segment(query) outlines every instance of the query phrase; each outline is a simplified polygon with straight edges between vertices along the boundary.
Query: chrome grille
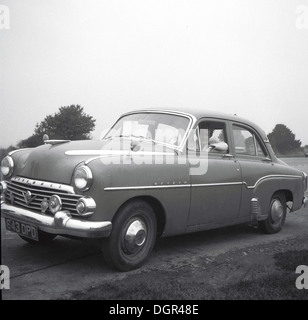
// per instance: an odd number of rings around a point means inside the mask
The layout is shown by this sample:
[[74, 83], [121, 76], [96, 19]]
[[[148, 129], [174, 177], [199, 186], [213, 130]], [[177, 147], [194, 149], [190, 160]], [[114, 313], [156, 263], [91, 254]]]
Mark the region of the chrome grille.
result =
[[[21, 177], [15, 177], [7, 182], [7, 189], [5, 195], [6, 202], [13, 204], [13, 205], [29, 209], [36, 212], [41, 212], [41, 204], [44, 198], [49, 202], [49, 198], [53, 195], [57, 195], [61, 198], [62, 204], [62, 210], [68, 210], [72, 214], [78, 214], [76, 210], [76, 206], [77, 202], [82, 196], [74, 193], [74, 189], [70, 186], [43, 181], [34, 180]], [[31, 196], [27, 200], [26, 193], [31, 192]], [[48, 208], [45, 214], [51, 214]]]

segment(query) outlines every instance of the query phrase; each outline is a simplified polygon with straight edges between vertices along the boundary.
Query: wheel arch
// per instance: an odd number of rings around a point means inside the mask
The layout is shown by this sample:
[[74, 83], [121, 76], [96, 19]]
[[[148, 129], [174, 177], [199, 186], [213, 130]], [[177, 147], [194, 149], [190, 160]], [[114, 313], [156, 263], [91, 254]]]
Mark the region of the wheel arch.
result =
[[[253, 195], [251, 201], [252, 208], [251, 206], [252, 213], [254, 217], [259, 216], [256, 220], [263, 220], [267, 219], [268, 215], [268, 208], [273, 197], [277, 194], [282, 194], [285, 198], [286, 203], [290, 201], [291, 202], [293, 203], [294, 199], [294, 195], [292, 191], [290, 189], [284, 188], [279, 188], [279, 185], [274, 188], [269, 185], [269, 188], [265, 188], [265, 192], [262, 188], [259, 187]], [[258, 205], [255, 208], [256, 204], [252, 203], [252, 202], [257, 201]], [[257, 210], [257, 214], [255, 211], [253, 210]], [[267, 187], [268, 185], [263, 185]]]
[[291, 191], [287, 189], [281, 189], [276, 191], [272, 194], [272, 198], [275, 194], [280, 193], [284, 194], [286, 201], [287, 202], [291, 201], [292, 202], [293, 202], [293, 198], [294, 199], [292, 191]]
[[157, 236], [161, 236], [164, 230], [166, 222], [166, 217], [165, 210], [163, 206], [160, 201], [156, 198], [151, 196], [147, 196], [146, 195], [142, 196], [137, 196], [129, 199], [124, 202], [118, 209], [116, 213], [113, 218], [113, 221], [123, 207], [124, 207], [129, 203], [131, 202], [140, 200], [145, 202], [149, 204], [152, 208], [155, 214], [156, 219], [157, 223]]

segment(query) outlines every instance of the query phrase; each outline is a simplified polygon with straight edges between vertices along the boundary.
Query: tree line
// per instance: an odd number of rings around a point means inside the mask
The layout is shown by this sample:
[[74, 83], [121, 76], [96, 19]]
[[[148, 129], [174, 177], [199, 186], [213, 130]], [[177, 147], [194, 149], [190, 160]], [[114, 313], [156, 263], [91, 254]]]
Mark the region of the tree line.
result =
[[18, 142], [16, 146], [11, 145], [10, 147], [0, 149], [0, 161], [11, 151], [21, 148], [32, 148], [43, 144], [43, 135], [47, 134], [50, 139], [80, 140], [86, 140], [91, 139], [91, 133], [95, 128], [95, 124], [96, 120], [91, 116], [85, 113], [83, 108], [79, 105], [70, 105], [70, 106], [59, 107], [59, 111], [52, 115], [46, 116], [44, 120], [36, 124], [33, 134], [29, 137]]
[[36, 125], [33, 135], [25, 139], [20, 141], [17, 145], [18, 148], [29, 148], [38, 146], [42, 144], [42, 139], [44, 134], [48, 135], [50, 139], [80, 140], [86, 140], [91, 138], [90, 134], [95, 128], [95, 124], [96, 120], [93, 119], [93, 117], [85, 113], [83, 109], [80, 105], [73, 105], [65, 107], [60, 107], [58, 112], [53, 115], [46, 116], [44, 120], [37, 124]]
[[[96, 120], [91, 116], [85, 113], [83, 108], [79, 105], [70, 105], [70, 106], [59, 107], [59, 111], [52, 115], [46, 116], [44, 120], [36, 124], [33, 134], [29, 137], [18, 142], [16, 146], [12, 146], [0, 149], [0, 160], [2, 160], [7, 153], [18, 148], [31, 148], [39, 146], [43, 143], [43, 135], [47, 134], [50, 139], [81, 140], [86, 140], [91, 139], [91, 133], [95, 128], [95, 124]], [[302, 147], [300, 140], [296, 139], [295, 135], [285, 124], [277, 124], [274, 128], [272, 132], [267, 135], [274, 151], [278, 156], [291, 155], [299, 155], [304, 153], [308, 153], [308, 145]]]

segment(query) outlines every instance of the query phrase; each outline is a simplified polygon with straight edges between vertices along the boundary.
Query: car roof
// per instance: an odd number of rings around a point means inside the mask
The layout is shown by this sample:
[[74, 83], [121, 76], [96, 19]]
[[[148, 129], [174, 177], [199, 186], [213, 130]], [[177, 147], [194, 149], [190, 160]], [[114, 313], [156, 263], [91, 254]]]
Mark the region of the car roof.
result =
[[240, 117], [235, 114], [230, 114], [216, 111], [207, 109], [191, 107], [186, 109], [179, 107], [173, 108], [175, 107], [167, 108], [147, 108], [139, 110], [134, 110], [126, 114], [132, 113], [145, 112], [167, 112], [177, 113], [180, 115], [184, 114], [189, 115], [197, 120], [203, 118], [215, 118], [237, 122], [245, 124], [254, 128], [261, 136], [263, 140], [267, 141], [268, 139], [263, 129], [253, 122], [245, 118]]

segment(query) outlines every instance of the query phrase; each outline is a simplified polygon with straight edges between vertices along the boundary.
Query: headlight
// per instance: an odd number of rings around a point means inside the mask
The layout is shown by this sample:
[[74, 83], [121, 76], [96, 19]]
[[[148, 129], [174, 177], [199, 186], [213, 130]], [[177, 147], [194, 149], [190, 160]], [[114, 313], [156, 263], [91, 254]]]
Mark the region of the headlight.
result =
[[90, 189], [92, 181], [93, 178], [92, 173], [89, 167], [85, 165], [80, 165], [82, 166], [77, 167], [74, 173], [73, 177], [73, 181], [76, 188], [81, 191], [85, 191]]
[[14, 168], [14, 162], [11, 156], [7, 156], [2, 160], [1, 165], [1, 173], [6, 177], [10, 177], [12, 175]]

